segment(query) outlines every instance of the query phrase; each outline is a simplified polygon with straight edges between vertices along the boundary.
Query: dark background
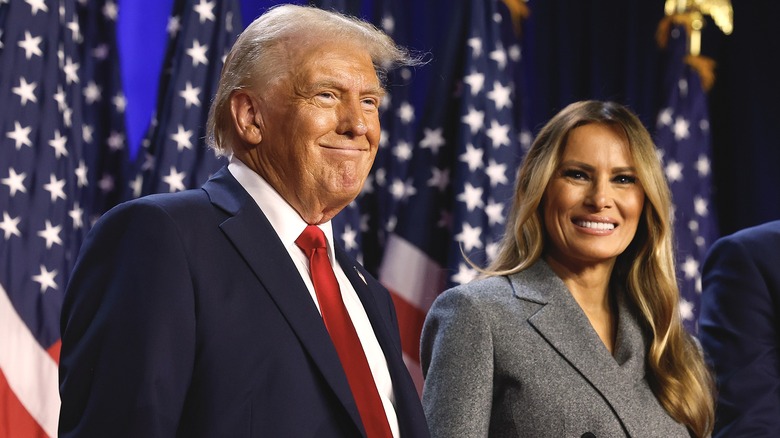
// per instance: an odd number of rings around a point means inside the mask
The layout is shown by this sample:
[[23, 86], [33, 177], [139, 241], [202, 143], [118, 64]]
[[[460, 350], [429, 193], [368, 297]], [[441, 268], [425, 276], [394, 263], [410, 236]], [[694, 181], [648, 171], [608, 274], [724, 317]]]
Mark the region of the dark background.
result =
[[[585, 99], [615, 100], [630, 106], [652, 132], [662, 96], [664, 57], [655, 40], [656, 28], [663, 17], [664, 0], [532, 0], [527, 3], [531, 11], [531, 17], [524, 22], [522, 34], [524, 81], [521, 87], [525, 108], [524, 118], [535, 134], [545, 121], [570, 102]], [[780, 14], [780, 2], [773, 0], [733, 0], [734, 32], [726, 37], [709, 19], [703, 33], [702, 53], [717, 61], [715, 84], [709, 94], [710, 117], [713, 146], [714, 201], [722, 235], [756, 224], [780, 218], [780, 143], [775, 132], [780, 126], [780, 85], [778, 79], [780, 37], [773, 29]], [[120, 2], [119, 40], [128, 106], [129, 139], [135, 148], [139, 144], [154, 104], [159, 68], [165, 49], [165, 24], [173, 0], [125, 0]], [[431, 70], [435, 70], [437, 54], [462, 18], [471, 0], [394, 0], [406, 3], [409, 47], [432, 53]], [[329, 1], [331, 6], [371, 19], [377, 15], [375, 2], [369, 0]], [[240, 0], [244, 23], [248, 23], [270, 6], [280, 2], [265, 0]], [[425, 86], [435, 86], [436, 78], [432, 78]]]

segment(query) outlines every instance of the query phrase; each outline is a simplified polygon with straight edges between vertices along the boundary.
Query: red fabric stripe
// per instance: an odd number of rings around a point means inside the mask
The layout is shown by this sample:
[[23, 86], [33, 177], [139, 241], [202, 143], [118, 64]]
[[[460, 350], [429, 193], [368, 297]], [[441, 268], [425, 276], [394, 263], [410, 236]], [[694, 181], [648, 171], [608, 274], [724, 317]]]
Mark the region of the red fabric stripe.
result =
[[30, 415], [12, 391], [1, 369], [0, 372], [0, 437], [17, 438], [46, 438], [47, 436], [43, 430]]
[[59, 340], [56, 342], [51, 346], [47, 349], [47, 352], [54, 361], [55, 363], [59, 364], [59, 360], [61, 347], [61, 340]]
[[401, 297], [395, 291], [390, 290], [393, 301], [395, 305], [398, 320], [403, 352], [418, 363], [419, 359], [420, 337], [426, 313], [413, 305]]

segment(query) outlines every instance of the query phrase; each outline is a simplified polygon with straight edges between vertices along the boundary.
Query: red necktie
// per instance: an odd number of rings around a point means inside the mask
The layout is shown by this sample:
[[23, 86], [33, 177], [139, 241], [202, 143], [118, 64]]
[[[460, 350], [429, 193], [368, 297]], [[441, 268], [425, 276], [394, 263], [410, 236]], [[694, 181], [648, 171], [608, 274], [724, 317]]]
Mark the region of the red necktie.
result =
[[317, 226], [309, 225], [294, 243], [304, 251], [309, 260], [312, 280], [324, 322], [333, 342], [347, 377], [348, 382], [368, 437], [392, 437], [392, 435], [382, 403], [362, 346], [342, 299], [338, 283], [328, 258], [326, 240], [324, 234]]

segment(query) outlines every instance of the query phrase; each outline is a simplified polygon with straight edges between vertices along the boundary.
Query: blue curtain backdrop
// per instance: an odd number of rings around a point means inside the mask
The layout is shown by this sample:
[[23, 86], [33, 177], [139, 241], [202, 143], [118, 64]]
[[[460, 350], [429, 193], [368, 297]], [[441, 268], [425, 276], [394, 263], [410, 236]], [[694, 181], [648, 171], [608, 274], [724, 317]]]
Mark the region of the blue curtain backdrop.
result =
[[[629, 0], [574, 1], [564, 0], [532, 1], [527, 2], [533, 14], [525, 23], [523, 39], [526, 96], [529, 106], [526, 116], [527, 124], [535, 133], [546, 120], [568, 103], [585, 98], [613, 99], [627, 104], [636, 111], [651, 131], [660, 104], [663, 57], [654, 40], [655, 29], [663, 14], [663, 1]], [[703, 53], [717, 60], [716, 83], [709, 95], [713, 149], [713, 168], [715, 183], [715, 205], [722, 234], [780, 217], [780, 142], [774, 132], [780, 121], [780, 87], [776, 79], [780, 61], [772, 54], [780, 53], [780, 40], [773, 31], [773, 21], [780, 17], [780, 3], [772, 0], [733, 0], [735, 27], [732, 35], [724, 37], [711, 21], [704, 29]], [[118, 26], [123, 78], [127, 96], [128, 141], [132, 148], [137, 148], [146, 130], [155, 102], [158, 78], [166, 43], [166, 22], [173, 0], [122, 0]], [[434, 35], [448, 32], [448, 22], [441, 17], [457, 19], [460, 2], [447, 0], [397, 0], [410, 2], [420, 10], [413, 19], [418, 40], [413, 42], [415, 49], [432, 51]], [[241, 0], [242, 18], [245, 24], [279, 1], [266, 0]], [[372, 0], [342, 0], [342, 9], [368, 17], [375, 12]]]

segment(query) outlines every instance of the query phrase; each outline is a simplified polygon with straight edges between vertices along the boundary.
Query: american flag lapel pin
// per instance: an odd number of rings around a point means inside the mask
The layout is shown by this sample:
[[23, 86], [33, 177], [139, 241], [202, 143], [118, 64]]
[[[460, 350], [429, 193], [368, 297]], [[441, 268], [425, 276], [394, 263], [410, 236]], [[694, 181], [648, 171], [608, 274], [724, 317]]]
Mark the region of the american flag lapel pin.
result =
[[367, 285], [366, 279], [365, 278], [361, 272], [360, 272], [356, 266], [353, 266], [353, 268], [357, 274], [363, 282], [363, 283]]

